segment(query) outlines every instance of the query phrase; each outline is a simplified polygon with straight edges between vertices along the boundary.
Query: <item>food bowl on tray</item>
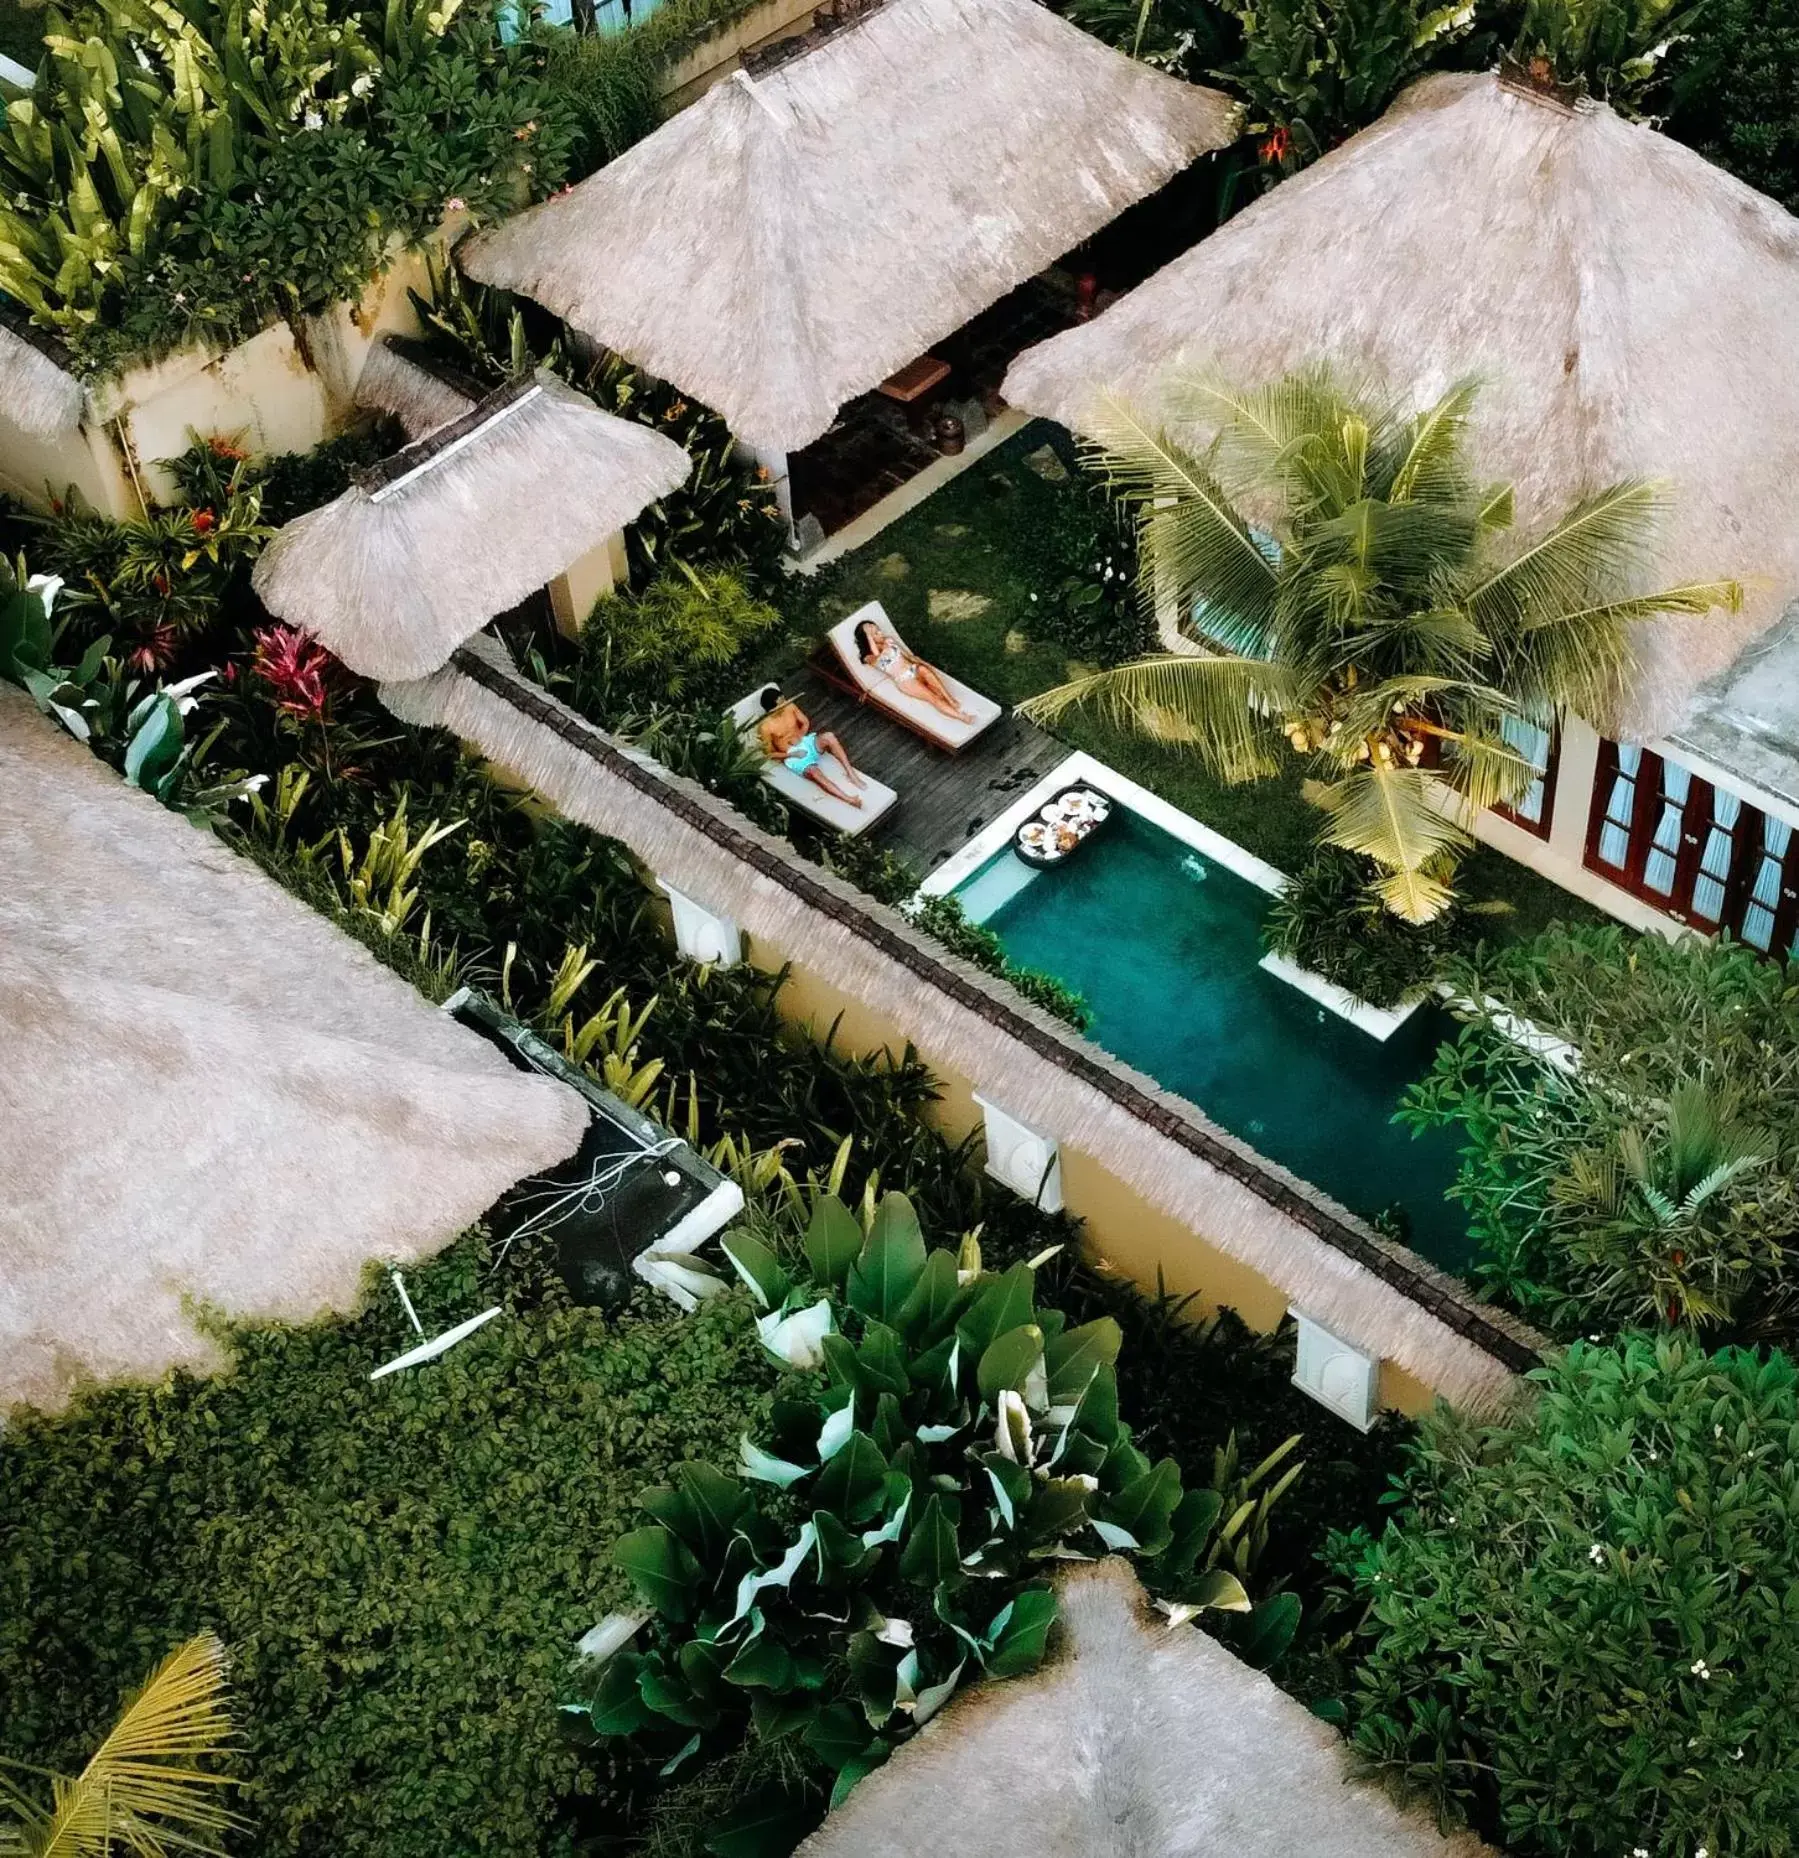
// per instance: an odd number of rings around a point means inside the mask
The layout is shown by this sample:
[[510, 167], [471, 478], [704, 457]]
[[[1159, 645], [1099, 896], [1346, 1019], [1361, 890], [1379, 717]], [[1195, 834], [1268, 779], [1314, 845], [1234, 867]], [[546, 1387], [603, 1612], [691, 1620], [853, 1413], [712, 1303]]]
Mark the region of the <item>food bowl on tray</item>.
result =
[[1085, 783], [1077, 783], [1057, 793], [1039, 807], [1036, 814], [1020, 826], [1013, 840], [1013, 853], [1026, 863], [1040, 868], [1063, 863], [1086, 844], [1108, 820], [1115, 805], [1107, 796]]

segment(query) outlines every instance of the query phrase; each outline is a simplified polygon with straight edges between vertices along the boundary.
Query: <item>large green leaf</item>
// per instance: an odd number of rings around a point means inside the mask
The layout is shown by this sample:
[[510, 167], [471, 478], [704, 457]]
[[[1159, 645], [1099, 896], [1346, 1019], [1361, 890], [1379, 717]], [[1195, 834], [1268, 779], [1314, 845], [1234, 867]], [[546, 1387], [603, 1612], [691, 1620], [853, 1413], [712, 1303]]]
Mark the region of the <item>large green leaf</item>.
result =
[[1154, 1556], [1162, 1552], [1171, 1541], [1171, 1523], [1182, 1494], [1179, 1467], [1172, 1458], [1166, 1458], [1101, 1502], [1097, 1513], [1107, 1522], [1130, 1533], [1143, 1554]]
[[1045, 1587], [1031, 1587], [1020, 1592], [1012, 1603], [984, 1661], [988, 1676], [1002, 1678], [1024, 1674], [1036, 1668], [1043, 1656], [1049, 1631], [1056, 1617], [1057, 1609], [1054, 1593]]
[[1033, 1322], [1011, 1330], [995, 1338], [982, 1353], [977, 1370], [977, 1384], [982, 1398], [990, 1407], [996, 1406], [1001, 1391], [1023, 1392], [1031, 1376], [1043, 1359], [1044, 1343], [1041, 1329]]
[[1043, 1354], [1048, 1378], [1048, 1394], [1051, 1405], [1064, 1405], [1079, 1402], [1100, 1366], [1111, 1366], [1116, 1360], [1123, 1338], [1118, 1324], [1112, 1317], [1101, 1317], [1048, 1340]]
[[841, 1287], [863, 1247], [863, 1235], [855, 1215], [834, 1195], [822, 1195], [814, 1205], [805, 1240], [806, 1256], [814, 1278], [822, 1286]]
[[613, 1550], [614, 1563], [627, 1574], [646, 1602], [666, 1618], [677, 1621], [688, 1619], [703, 1577], [700, 1564], [671, 1530], [658, 1524], [630, 1532], [619, 1539]]
[[926, 1247], [914, 1208], [904, 1194], [890, 1193], [882, 1197], [870, 1233], [849, 1273], [847, 1294], [851, 1307], [866, 1315], [886, 1321], [896, 1320], [926, 1268]]
[[793, 1660], [787, 1648], [764, 1632], [753, 1639], [737, 1653], [723, 1671], [725, 1681], [744, 1688], [756, 1687], [780, 1693], [791, 1687], [793, 1679]]
[[676, 1487], [651, 1489], [640, 1494], [640, 1504], [659, 1522], [674, 1532], [702, 1563], [709, 1563], [721, 1558], [739, 1518], [749, 1505], [750, 1498], [741, 1484], [705, 1463], [691, 1462], [678, 1466]]
[[828, 1509], [845, 1523], [864, 1521], [881, 1502], [888, 1463], [876, 1444], [867, 1434], [858, 1430], [822, 1470], [813, 1489], [817, 1506]]
[[643, 1655], [627, 1651], [616, 1654], [602, 1669], [589, 1706], [589, 1713], [593, 1728], [601, 1735], [624, 1735], [634, 1733], [650, 1725], [655, 1717], [640, 1693], [638, 1678], [644, 1660]]
[[960, 1283], [955, 1254], [939, 1247], [928, 1253], [924, 1270], [895, 1320], [895, 1325], [914, 1346], [927, 1347], [940, 1340], [974, 1293]]
[[772, 1250], [748, 1232], [736, 1231], [725, 1235], [721, 1248], [765, 1311], [779, 1307], [787, 1296], [791, 1282]]
[[941, 1492], [934, 1492], [926, 1500], [913, 1525], [900, 1560], [899, 1569], [902, 1578], [920, 1586], [933, 1589], [960, 1576], [960, 1557], [957, 1535], [958, 1505], [954, 1499]]
[[1032, 1321], [1034, 1310], [1034, 1274], [1028, 1265], [1019, 1263], [981, 1285], [971, 1304], [959, 1320], [956, 1331], [964, 1350], [977, 1360], [996, 1336]]

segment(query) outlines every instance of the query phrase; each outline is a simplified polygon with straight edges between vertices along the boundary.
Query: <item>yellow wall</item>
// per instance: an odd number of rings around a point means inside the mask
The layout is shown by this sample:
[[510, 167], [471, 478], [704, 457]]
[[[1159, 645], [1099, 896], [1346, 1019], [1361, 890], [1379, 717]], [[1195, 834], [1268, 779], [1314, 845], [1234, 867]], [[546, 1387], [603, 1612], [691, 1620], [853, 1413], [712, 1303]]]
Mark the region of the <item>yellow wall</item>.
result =
[[663, 88], [664, 105], [671, 113], [696, 100], [706, 90], [739, 67], [744, 52], [809, 29], [819, 0], [764, 0], [734, 24], [694, 46], [667, 74]]
[[[0, 486], [38, 509], [72, 483], [91, 507], [116, 518], [137, 515], [142, 507], [132, 481], [133, 469], [152, 499], [171, 495], [174, 481], [158, 461], [177, 456], [199, 435], [234, 435], [259, 456], [310, 450], [346, 424], [363, 363], [374, 340], [383, 332], [416, 333], [419, 327], [407, 290], [427, 286], [426, 251], [400, 251], [355, 305], [340, 304], [293, 327], [279, 321], [225, 353], [200, 344], [131, 371], [98, 390], [95, 423], [59, 441], [37, 440], [0, 418]], [[448, 221], [431, 246], [436, 249], [459, 228]]]
[[[1059, 1151], [1066, 1208], [1084, 1221], [1089, 1254], [1118, 1268], [1153, 1295], [1159, 1272], [1170, 1293], [1197, 1292], [1194, 1314], [1203, 1316], [1228, 1305], [1255, 1328], [1271, 1332], [1286, 1314], [1287, 1298], [1273, 1285], [1151, 1205], [1078, 1148], [1064, 1143]], [[874, 1011], [786, 953], [760, 941], [749, 949], [750, 960], [767, 971], [794, 962], [781, 1005], [789, 1018], [808, 1024], [820, 1038], [838, 1020], [837, 1042], [846, 1051], [865, 1054], [884, 1049], [899, 1053], [910, 1039], [936, 1075], [943, 1092], [933, 1120], [955, 1140], [982, 1123], [969, 1081], [949, 1068], [931, 1049], [928, 1035], [909, 1034], [896, 1020]], [[1435, 1393], [1394, 1364], [1381, 1363], [1381, 1404], [1412, 1415], [1430, 1407]]]

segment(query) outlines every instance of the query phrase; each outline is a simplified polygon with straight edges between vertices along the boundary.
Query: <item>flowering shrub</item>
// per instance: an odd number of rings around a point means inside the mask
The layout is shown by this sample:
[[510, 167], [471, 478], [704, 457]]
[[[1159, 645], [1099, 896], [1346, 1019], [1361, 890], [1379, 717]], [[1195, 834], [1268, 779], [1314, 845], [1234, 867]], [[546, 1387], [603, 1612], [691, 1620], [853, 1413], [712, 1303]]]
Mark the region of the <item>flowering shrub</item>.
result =
[[1358, 1746], [1447, 1809], [1465, 1809], [1516, 1853], [1560, 1857], [1785, 1858], [1799, 1848], [1799, 1722], [1791, 1709], [1799, 1668], [1799, 1372], [1785, 1355], [1730, 1349], [1709, 1356], [1692, 1340], [1636, 1338], [1609, 1349], [1582, 1343], [1535, 1376], [1537, 1399], [1503, 1422], [1476, 1428], [1442, 1411], [1427, 1423], [1401, 1486], [1410, 1506], [1376, 1539], [1365, 1530], [1334, 1538], [1329, 1553], [1369, 1608], [1352, 1716]]

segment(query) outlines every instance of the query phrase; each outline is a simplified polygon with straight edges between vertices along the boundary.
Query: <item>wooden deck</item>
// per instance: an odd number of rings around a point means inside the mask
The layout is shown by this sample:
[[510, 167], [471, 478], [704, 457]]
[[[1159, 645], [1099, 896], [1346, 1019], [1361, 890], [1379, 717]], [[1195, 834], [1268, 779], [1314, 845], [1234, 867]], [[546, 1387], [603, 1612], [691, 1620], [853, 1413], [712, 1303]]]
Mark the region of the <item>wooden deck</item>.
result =
[[922, 878], [1071, 753], [1067, 745], [1009, 712], [957, 757], [948, 755], [825, 682], [808, 668], [788, 683], [817, 728], [838, 732], [855, 763], [899, 792], [900, 804], [870, 835], [914, 866]]

